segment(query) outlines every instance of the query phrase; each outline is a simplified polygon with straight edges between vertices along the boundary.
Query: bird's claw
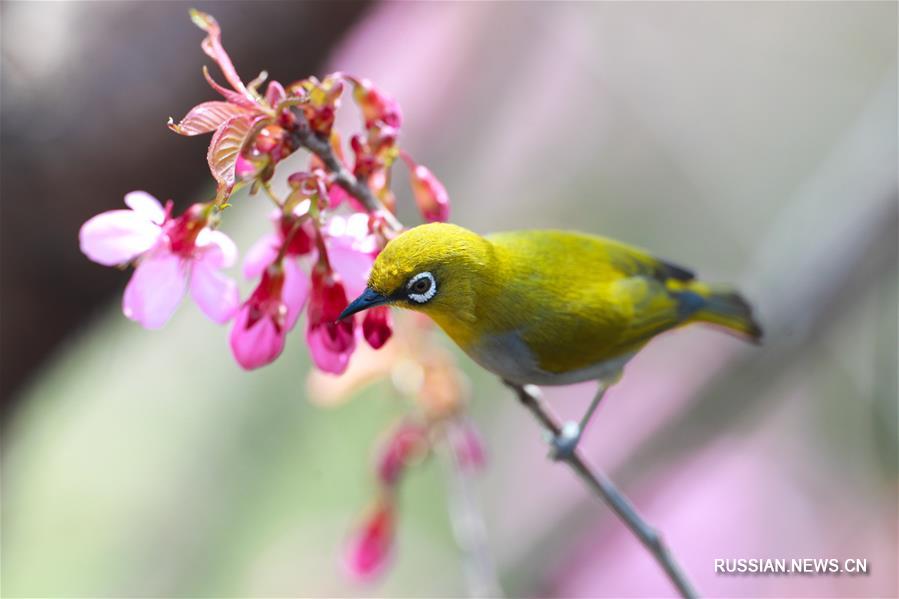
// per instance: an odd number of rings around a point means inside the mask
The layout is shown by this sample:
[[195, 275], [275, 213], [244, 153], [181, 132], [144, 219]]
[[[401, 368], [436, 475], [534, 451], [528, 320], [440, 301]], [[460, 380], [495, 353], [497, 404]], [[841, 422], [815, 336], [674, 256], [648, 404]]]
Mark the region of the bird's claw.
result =
[[551, 447], [549, 457], [556, 461], [568, 459], [573, 455], [581, 436], [581, 429], [579, 424], [574, 421], [568, 421], [563, 426], [561, 432], [557, 435], [551, 436], [549, 442]]

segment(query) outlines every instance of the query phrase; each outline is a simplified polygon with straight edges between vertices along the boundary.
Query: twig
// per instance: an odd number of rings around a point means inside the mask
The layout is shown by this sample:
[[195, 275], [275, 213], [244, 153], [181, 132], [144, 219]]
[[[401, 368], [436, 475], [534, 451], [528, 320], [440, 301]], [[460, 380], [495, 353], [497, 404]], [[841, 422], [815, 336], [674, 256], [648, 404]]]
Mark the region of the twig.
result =
[[445, 427], [445, 463], [450, 493], [450, 513], [453, 531], [456, 542], [462, 553], [469, 597], [484, 597], [499, 598], [503, 594], [487, 544], [487, 534], [481, 511], [471, 488], [471, 472], [460, 462], [457, 453], [451, 448], [461, 434], [456, 423], [450, 420]]
[[[672, 583], [684, 598], [696, 598], [697, 594], [662, 539], [658, 532], [648, 525], [637, 512], [635, 508], [605, 475], [587, 462], [578, 449], [560, 456], [561, 461], [566, 462], [582, 479], [591, 488], [605, 501], [653, 556], [663, 569]], [[530, 386], [523, 386], [505, 381], [503, 382], [515, 391], [523, 405], [528, 408], [537, 420], [554, 435], [560, 434], [561, 428], [557, 421], [542, 405], [537, 389]]]
[[361, 203], [368, 212], [381, 214], [387, 223], [393, 230], [398, 232], [402, 230], [403, 226], [390, 211], [385, 209], [382, 203], [373, 193], [366, 183], [361, 181], [339, 160], [334, 151], [329, 140], [321, 138], [310, 129], [305, 118], [300, 111], [295, 111], [299, 123], [299, 127], [295, 135], [300, 144], [318, 157], [333, 174], [335, 182]]
[[[696, 598], [697, 594], [679, 567], [658, 533], [643, 520], [632, 505], [606, 476], [587, 463], [578, 450], [562, 458], [615, 512], [660, 564], [671, 581], [684, 598]], [[401, 231], [403, 227], [390, 211], [385, 209], [366, 183], [356, 178], [337, 157], [329, 141], [318, 136], [310, 129], [302, 113], [296, 111], [301, 126], [294, 134], [299, 144], [317, 156], [333, 174], [336, 182], [361, 203], [368, 211], [383, 214], [388, 225], [395, 231]], [[561, 428], [552, 415], [542, 407], [537, 390], [503, 381], [516, 392], [519, 398], [543, 426], [555, 435], [561, 433]]]

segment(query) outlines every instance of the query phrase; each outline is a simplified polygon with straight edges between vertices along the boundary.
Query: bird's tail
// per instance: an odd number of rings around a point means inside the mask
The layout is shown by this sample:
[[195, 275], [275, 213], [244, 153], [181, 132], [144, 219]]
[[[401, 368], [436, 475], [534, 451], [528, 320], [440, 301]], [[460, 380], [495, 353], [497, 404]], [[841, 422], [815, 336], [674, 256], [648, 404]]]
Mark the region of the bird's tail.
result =
[[741, 337], [757, 343], [761, 340], [763, 332], [760, 326], [754, 318], [750, 304], [735, 290], [722, 286], [708, 286], [702, 285], [703, 289], [699, 293], [705, 301], [703, 306], [693, 314], [691, 320], [717, 325], [737, 334]]

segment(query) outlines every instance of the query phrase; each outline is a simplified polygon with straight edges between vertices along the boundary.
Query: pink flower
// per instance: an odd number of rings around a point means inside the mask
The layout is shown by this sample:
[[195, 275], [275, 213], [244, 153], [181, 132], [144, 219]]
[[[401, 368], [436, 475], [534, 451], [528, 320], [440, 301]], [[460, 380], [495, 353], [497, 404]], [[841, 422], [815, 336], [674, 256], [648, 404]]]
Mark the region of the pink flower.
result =
[[381, 573], [388, 560], [393, 545], [395, 516], [393, 501], [388, 497], [382, 497], [350, 540], [345, 557], [345, 565], [350, 575], [361, 580], [369, 580]]
[[330, 217], [324, 235], [329, 261], [335, 271], [340, 275], [350, 297], [357, 297], [365, 290], [369, 274], [375, 258], [381, 249], [378, 240], [371, 232], [369, 227], [370, 217], [363, 213], [355, 213], [345, 217], [336, 214]]
[[355, 347], [355, 319], [351, 317], [338, 322], [338, 317], [348, 304], [346, 291], [339, 275], [318, 264], [312, 271], [312, 293], [308, 313], [307, 342], [315, 365], [321, 370], [335, 374], [342, 374], [346, 369]]
[[410, 180], [414, 197], [421, 213], [427, 222], [446, 222], [449, 217], [449, 197], [446, 189], [427, 167], [418, 164], [406, 153], [402, 152], [402, 157], [410, 171]]
[[367, 310], [363, 319], [362, 328], [364, 338], [373, 349], [380, 349], [389, 340], [392, 335], [392, 327], [390, 309], [386, 306], [378, 306]]
[[404, 422], [397, 428], [393, 432], [379, 457], [377, 464], [377, 472], [379, 481], [386, 485], [395, 485], [406, 466], [412, 461], [420, 458], [428, 451], [427, 436], [427, 428], [415, 422]]
[[145, 192], [131, 192], [125, 196], [125, 203], [132, 209], [103, 212], [85, 222], [79, 233], [81, 251], [93, 261], [109, 266], [137, 261], [135, 271], [126, 288], [123, 299], [123, 314], [149, 329], [159, 328], [167, 322], [180, 303], [188, 287], [193, 298], [206, 315], [216, 322], [223, 323], [232, 317], [239, 303], [238, 289], [232, 280], [222, 275], [219, 271], [232, 265], [236, 257], [236, 247], [226, 235], [209, 227], [206, 207], [196, 203], [178, 218], [171, 218], [171, 201], [164, 210], [156, 198]]
[[285, 260], [280, 263], [271, 263], [263, 270], [260, 282], [248, 300], [244, 303], [235, 319], [229, 339], [232, 352], [236, 360], [244, 369], [251, 370], [269, 364], [283, 352], [286, 334], [294, 327], [308, 296], [309, 286], [308, 278], [295, 261]]
[[274, 225], [275, 231], [265, 235], [254, 243], [246, 253], [243, 270], [245, 278], [254, 279], [260, 277], [265, 269], [276, 259], [284, 243], [289, 243], [284, 253], [285, 258], [297, 258], [311, 254], [313, 249], [313, 238], [315, 234], [311, 220], [307, 220], [299, 225], [299, 229], [293, 230], [299, 216], [295, 215], [285, 215], [279, 210], [275, 210], [269, 215]]

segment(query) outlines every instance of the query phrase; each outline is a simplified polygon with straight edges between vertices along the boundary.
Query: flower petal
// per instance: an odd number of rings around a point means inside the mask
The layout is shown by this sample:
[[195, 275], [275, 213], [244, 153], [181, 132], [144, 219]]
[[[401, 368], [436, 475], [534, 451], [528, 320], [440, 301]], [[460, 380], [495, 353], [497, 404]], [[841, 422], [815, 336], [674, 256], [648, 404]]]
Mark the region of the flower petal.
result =
[[249, 305], [246, 305], [239, 311], [232, 328], [229, 340], [233, 355], [240, 366], [247, 370], [258, 368], [274, 361], [283, 351], [285, 339], [283, 328], [280, 332], [269, 318], [261, 318], [254, 323], [252, 327], [247, 328], [250, 309]]
[[223, 232], [206, 227], [200, 231], [196, 239], [196, 247], [200, 249], [204, 255], [203, 260], [207, 261], [216, 268], [228, 268], [233, 265], [237, 257], [237, 248], [235, 243]]
[[365, 290], [374, 259], [372, 255], [367, 253], [358, 251], [341, 243], [339, 239], [327, 238], [326, 243], [329, 262], [342, 279], [348, 296], [354, 298], [362, 294]]
[[222, 324], [226, 322], [232, 318], [240, 305], [240, 299], [236, 283], [230, 278], [222, 274], [212, 259], [200, 259], [194, 263], [190, 278], [190, 286], [191, 296], [205, 314], [213, 321]]
[[280, 237], [273, 233], [264, 236], [251, 246], [244, 256], [243, 273], [246, 279], [255, 279], [259, 278], [268, 266], [274, 262], [278, 254], [281, 242]]
[[80, 250], [94, 262], [108, 266], [126, 263], [152, 248], [161, 237], [161, 227], [146, 219], [144, 215], [132, 210], [113, 210], [96, 215], [83, 224], [79, 233]]
[[390, 308], [386, 306], [378, 306], [367, 310], [362, 322], [362, 333], [368, 344], [374, 349], [380, 349], [392, 337], [392, 329]]
[[325, 372], [338, 375], [343, 374], [346, 370], [355, 347], [355, 338], [352, 327], [352, 316], [341, 323], [329, 323], [312, 326], [307, 329], [307, 343], [309, 347], [311, 356], [316, 367]]
[[309, 277], [302, 269], [296, 259], [285, 259], [283, 263], [284, 275], [284, 283], [282, 291], [282, 300], [287, 308], [285, 326], [288, 331], [292, 330], [308, 298], [311, 284]]
[[165, 249], [149, 255], [139, 263], [126, 288], [123, 299], [123, 311], [125, 316], [139, 323], [146, 328], [151, 329], [159, 328], [165, 324], [176, 310], [184, 294], [187, 281], [185, 266], [180, 258]]
[[125, 195], [124, 203], [135, 212], [142, 215], [145, 219], [159, 225], [163, 224], [166, 215], [165, 210], [161, 203], [152, 195], [144, 191], [132, 191]]
[[251, 109], [228, 102], [220, 101], [208, 101], [194, 106], [182, 120], [176, 125], [171, 118], [168, 125], [172, 131], [185, 136], [192, 136], [211, 132], [215, 130], [226, 121], [234, 117], [251, 113]]

